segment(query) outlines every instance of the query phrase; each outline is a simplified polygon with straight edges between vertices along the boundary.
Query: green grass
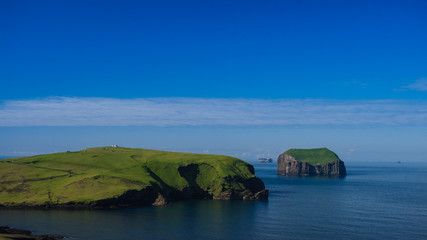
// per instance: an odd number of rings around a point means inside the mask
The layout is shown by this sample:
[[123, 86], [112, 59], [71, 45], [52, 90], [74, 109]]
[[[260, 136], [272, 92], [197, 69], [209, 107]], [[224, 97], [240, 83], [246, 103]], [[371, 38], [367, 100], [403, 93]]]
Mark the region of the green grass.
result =
[[[155, 186], [161, 188], [173, 188], [179, 190], [196, 184], [200, 188], [214, 195], [219, 194], [224, 186], [229, 184], [224, 178], [229, 177], [236, 177], [245, 179], [255, 177], [250, 171], [250, 165], [243, 161], [229, 156], [170, 152], [142, 149], [103, 147], [99, 148], [91, 148], [74, 152], [67, 152], [0, 160], [0, 205], [14, 205], [18, 204], [37, 205], [48, 203], [66, 203], [71, 201], [84, 203], [118, 196], [129, 190], [140, 190], [148, 186]], [[179, 168], [191, 166], [191, 176], [181, 176]], [[244, 190], [242, 185], [236, 184], [237, 190]]]
[[338, 156], [332, 151], [326, 148], [317, 148], [315, 149], [291, 149], [286, 151], [287, 154], [293, 156], [296, 160], [309, 163], [312, 165], [322, 165], [339, 160]]

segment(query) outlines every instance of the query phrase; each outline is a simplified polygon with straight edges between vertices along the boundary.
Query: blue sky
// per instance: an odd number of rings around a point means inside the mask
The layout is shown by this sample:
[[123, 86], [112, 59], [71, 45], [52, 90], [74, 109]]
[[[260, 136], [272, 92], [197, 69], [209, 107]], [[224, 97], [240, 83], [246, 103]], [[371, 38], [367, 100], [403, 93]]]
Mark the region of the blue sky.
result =
[[292, 147], [329, 147], [348, 161], [390, 159], [427, 160], [427, 100], [427, 1], [10, 1], [0, 1], [0, 79], [1, 83], [0, 106], [0, 155], [26, 155], [78, 149], [94, 146], [117, 144], [126, 146], [169, 150], [228, 154], [252, 161], [260, 156], [274, 156]]

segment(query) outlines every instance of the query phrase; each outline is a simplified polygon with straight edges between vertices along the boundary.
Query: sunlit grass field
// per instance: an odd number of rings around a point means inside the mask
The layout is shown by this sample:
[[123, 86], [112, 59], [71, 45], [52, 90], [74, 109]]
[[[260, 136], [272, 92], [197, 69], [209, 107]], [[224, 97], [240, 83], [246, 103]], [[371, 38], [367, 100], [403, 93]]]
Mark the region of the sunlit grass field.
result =
[[[239, 159], [222, 155], [182, 153], [142, 149], [111, 147], [101, 147], [72, 152], [66, 152], [26, 157], [6, 159], [0, 161], [0, 204], [8, 206], [17, 204], [36, 205], [48, 203], [57, 204], [71, 202], [80, 202], [84, 203], [118, 196], [129, 190], [140, 190], [148, 186], [155, 186], [159, 188], [172, 188], [180, 190], [193, 184], [197, 184], [201, 188], [215, 196], [220, 193], [222, 187], [231, 184], [224, 180], [227, 177], [239, 177], [244, 179], [254, 177], [252, 166]], [[188, 174], [192, 174], [194, 181], [182, 175], [178, 168], [190, 165], [195, 166]], [[232, 187], [241, 190], [245, 187], [235, 183]]]

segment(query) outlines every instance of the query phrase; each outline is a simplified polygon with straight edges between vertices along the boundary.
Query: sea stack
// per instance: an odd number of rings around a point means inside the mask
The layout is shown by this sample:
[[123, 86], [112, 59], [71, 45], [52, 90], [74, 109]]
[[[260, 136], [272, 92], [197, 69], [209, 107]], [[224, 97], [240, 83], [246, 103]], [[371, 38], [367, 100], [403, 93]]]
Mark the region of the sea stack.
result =
[[326, 148], [317, 148], [315, 149], [290, 149], [283, 153], [279, 155], [277, 162], [277, 170], [278, 174], [294, 176], [302, 175], [317, 176], [333, 176], [342, 177], [346, 175], [346, 169], [343, 161], [332, 151]]

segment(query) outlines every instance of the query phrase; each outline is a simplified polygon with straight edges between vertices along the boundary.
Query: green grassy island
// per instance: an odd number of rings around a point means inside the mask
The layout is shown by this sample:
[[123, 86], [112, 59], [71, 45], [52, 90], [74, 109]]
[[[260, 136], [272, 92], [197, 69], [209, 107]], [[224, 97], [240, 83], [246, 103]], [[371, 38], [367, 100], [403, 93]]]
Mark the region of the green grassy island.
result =
[[332, 151], [327, 148], [317, 148], [313, 149], [290, 149], [283, 153], [279, 155], [277, 162], [277, 173], [284, 175], [300, 175], [305, 176], [309, 175], [324, 176], [335, 176], [344, 177], [346, 174], [346, 169], [343, 161]]
[[142, 205], [164, 205], [171, 201], [187, 199], [209, 198], [221, 200], [240, 199], [267, 199], [268, 193], [263, 182], [255, 176], [253, 166], [239, 159], [221, 155], [181, 153], [141, 149], [114, 147], [101, 147], [72, 152], [66, 152], [0, 160], [0, 205], [4, 207], [79, 208], [103, 208]]
[[285, 152], [287, 154], [294, 157], [297, 160], [301, 162], [306, 162], [312, 165], [322, 165], [336, 161], [340, 160], [336, 154], [332, 151], [327, 148], [316, 148], [314, 149], [290, 149]]

